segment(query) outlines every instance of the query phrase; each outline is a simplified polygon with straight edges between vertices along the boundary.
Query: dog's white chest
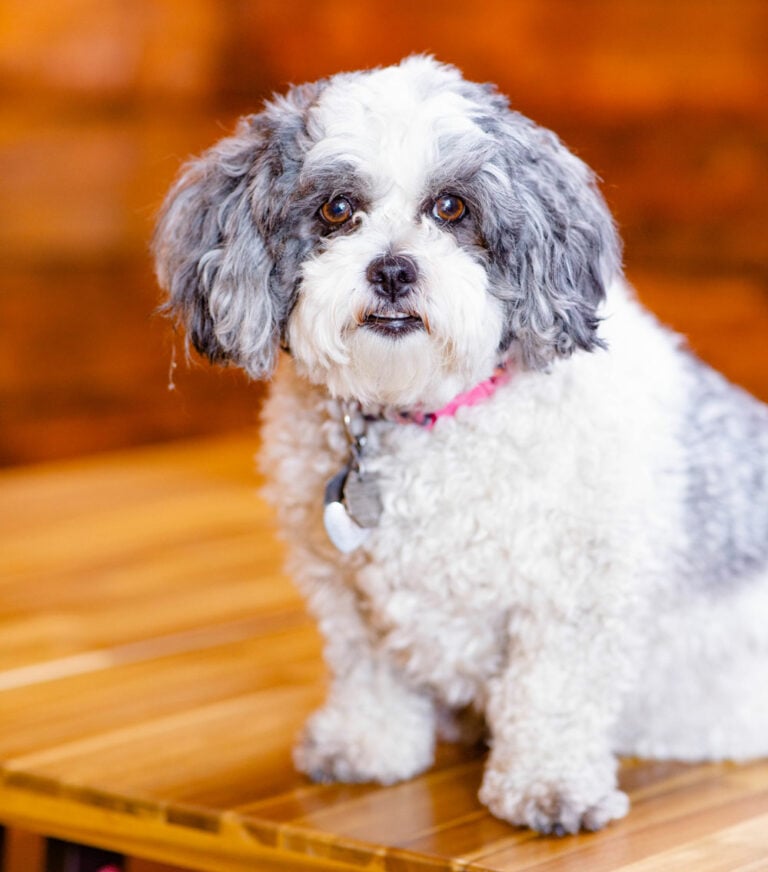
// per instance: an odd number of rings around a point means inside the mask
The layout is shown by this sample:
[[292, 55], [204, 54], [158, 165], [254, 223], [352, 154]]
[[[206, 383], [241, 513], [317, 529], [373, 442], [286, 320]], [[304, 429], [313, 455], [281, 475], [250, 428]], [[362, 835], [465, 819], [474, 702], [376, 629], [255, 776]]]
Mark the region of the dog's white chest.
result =
[[[272, 492], [280, 512], [282, 525], [302, 563], [292, 571], [309, 597], [322, 596], [324, 581], [342, 579], [345, 589], [353, 588], [374, 640], [418, 684], [428, 686], [454, 705], [476, 701], [490, 678], [498, 673], [510, 651], [508, 629], [516, 610], [542, 609], [542, 597], [555, 604], [569, 597], [573, 561], [589, 559], [582, 546], [586, 540], [595, 549], [609, 533], [604, 518], [618, 516], [629, 488], [617, 485], [623, 465], [620, 458], [589, 450], [591, 433], [597, 425], [608, 432], [607, 422], [585, 422], [586, 434], [574, 428], [573, 392], [567, 393], [551, 380], [538, 380], [535, 395], [522, 380], [482, 405], [427, 431], [413, 424], [382, 424], [372, 426], [365, 467], [378, 478], [382, 515], [364, 542], [346, 556], [332, 546], [322, 523], [325, 484], [348, 461], [348, 446], [339, 419], [328, 419], [329, 406], [297, 381], [270, 399], [266, 467], [275, 480]], [[584, 500], [586, 482], [593, 488], [601, 480], [605, 492], [616, 496], [609, 507]]]
[[[382, 645], [416, 682], [430, 686], [452, 704], [465, 704], [475, 699], [483, 683], [498, 670], [505, 652], [505, 624], [509, 604], [500, 583], [513, 594], [515, 532], [505, 521], [506, 511], [522, 512], [523, 491], [516, 498], [514, 488], [501, 484], [493, 492], [491, 468], [498, 457], [476, 458], [476, 446], [458, 440], [455, 446], [444, 434], [428, 434], [405, 431], [381, 440], [376, 466], [379, 475], [383, 512], [379, 524], [362, 547], [368, 559], [354, 579], [367, 619]], [[507, 481], [514, 477], [515, 469], [506, 469]]]

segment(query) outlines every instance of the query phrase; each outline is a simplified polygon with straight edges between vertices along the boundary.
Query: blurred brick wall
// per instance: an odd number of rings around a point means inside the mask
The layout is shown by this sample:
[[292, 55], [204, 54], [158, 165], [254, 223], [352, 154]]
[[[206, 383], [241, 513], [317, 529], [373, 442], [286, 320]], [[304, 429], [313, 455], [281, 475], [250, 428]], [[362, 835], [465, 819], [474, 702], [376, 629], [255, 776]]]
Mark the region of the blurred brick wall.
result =
[[254, 110], [271, 91], [338, 71], [388, 63], [416, 50], [460, 65], [470, 78], [496, 81], [517, 108], [555, 130], [598, 171], [625, 238], [627, 266], [644, 299], [678, 328], [691, 332], [695, 347], [753, 390], [768, 398], [768, 379], [762, 327], [768, 325], [768, 103], [768, 5], [762, 0], [578, 0], [355, 2], [230, 0], [3, 0], [0, 20], [0, 463], [37, 460], [253, 423], [261, 390], [233, 372], [216, 373], [201, 365], [186, 368], [178, 340], [175, 391], [167, 391], [174, 339], [166, 324], [151, 314], [159, 300], [146, 253], [153, 217], [180, 162], [224, 134], [241, 112]]

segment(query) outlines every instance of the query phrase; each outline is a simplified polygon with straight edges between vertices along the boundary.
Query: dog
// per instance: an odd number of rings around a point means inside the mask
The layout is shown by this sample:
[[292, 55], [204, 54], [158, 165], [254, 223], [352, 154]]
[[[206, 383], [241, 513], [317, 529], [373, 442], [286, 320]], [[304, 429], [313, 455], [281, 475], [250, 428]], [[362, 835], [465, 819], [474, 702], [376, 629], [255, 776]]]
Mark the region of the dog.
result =
[[495, 816], [555, 835], [599, 828], [627, 814], [628, 800], [617, 784], [618, 755], [689, 760], [747, 759], [768, 754], [768, 408], [706, 366], [637, 302], [622, 273], [620, 240], [593, 173], [551, 133], [515, 111], [494, 87], [466, 81], [456, 68], [416, 55], [395, 66], [341, 75], [291, 89], [239, 123], [235, 133], [183, 168], [161, 211], [153, 246], [166, 308], [201, 355], [274, 382], [263, 413], [262, 464], [289, 553], [289, 567], [322, 631], [331, 679], [326, 704], [311, 716], [294, 752], [296, 765], [313, 779], [389, 784], [413, 777], [432, 765], [436, 737], [470, 738], [472, 717], [484, 726], [490, 747], [479, 797]]

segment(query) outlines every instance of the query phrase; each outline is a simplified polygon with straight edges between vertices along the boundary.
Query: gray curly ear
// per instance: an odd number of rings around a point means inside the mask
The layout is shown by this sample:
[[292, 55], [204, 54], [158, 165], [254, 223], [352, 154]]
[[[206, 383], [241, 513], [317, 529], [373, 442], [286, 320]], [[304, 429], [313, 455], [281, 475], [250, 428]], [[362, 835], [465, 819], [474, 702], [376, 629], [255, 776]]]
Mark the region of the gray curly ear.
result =
[[598, 334], [598, 306], [605, 297], [607, 284], [620, 272], [621, 246], [612, 218], [596, 184], [594, 174], [582, 161], [565, 148], [555, 135], [521, 115], [507, 111], [494, 131], [502, 144], [500, 155], [506, 178], [500, 197], [496, 186], [494, 217], [487, 231], [501, 297], [507, 302], [508, 321], [505, 343], [518, 340], [526, 365], [542, 369], [555, 358], [568, 356], [577, 349], [591, 351], [604, 345]]
[[189, 343], [213, 362], [239, 364], [254, 378], [267, 378], [274, 369], [282, 327], [291, 305], [292, 286], [277, 262], [285, 245], [275, 238], [300, 172], [307, 110], [316, 96], [316, 89], [301, 86], [267, 104], [262, 113], [241, 119], [234, 134], [183, 167], [161, 210], [153, 241], [158, 281], [168, 296], [163, 309], [185, 328]]

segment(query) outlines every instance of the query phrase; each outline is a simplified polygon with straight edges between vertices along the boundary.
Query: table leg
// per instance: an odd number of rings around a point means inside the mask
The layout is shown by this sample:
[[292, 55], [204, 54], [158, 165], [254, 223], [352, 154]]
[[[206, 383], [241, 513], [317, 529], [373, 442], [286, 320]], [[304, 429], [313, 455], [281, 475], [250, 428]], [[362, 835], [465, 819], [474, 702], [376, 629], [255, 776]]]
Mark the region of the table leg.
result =
[[45, 872], [125, 872], [125, 862], [123, 857], [116, 853], [54, 839], [49, 839], [46, 844], [45, 865]]

